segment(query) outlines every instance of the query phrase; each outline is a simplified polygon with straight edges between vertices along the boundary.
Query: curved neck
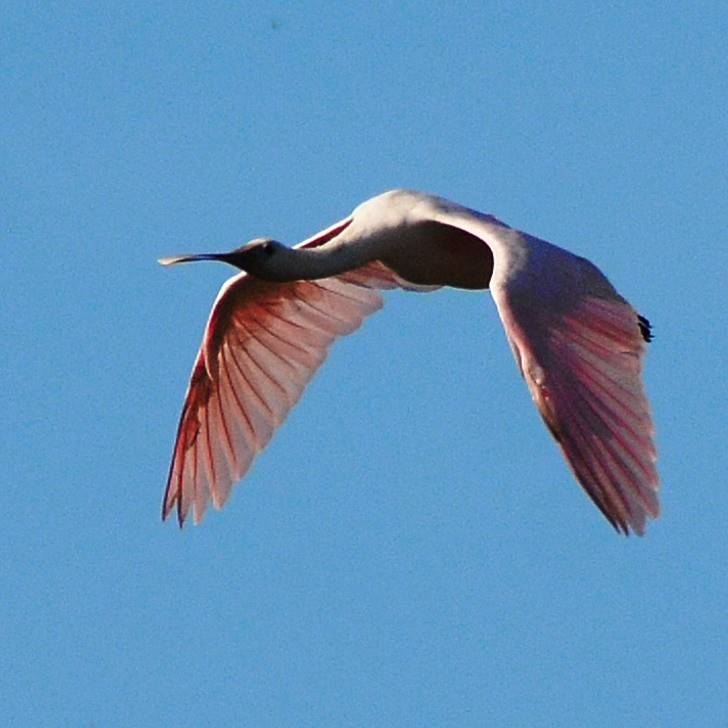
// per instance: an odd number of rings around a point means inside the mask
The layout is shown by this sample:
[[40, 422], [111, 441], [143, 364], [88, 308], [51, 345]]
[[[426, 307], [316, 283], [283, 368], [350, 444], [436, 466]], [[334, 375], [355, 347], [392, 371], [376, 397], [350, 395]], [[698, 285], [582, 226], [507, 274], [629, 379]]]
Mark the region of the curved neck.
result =
[[250, 273], [257, 277], [267, 280], [279, 282], [320, 279], [341, 274], [371, 262], [375, 257], [370, 247], [365, 244], [351, 243], [347, 245], [337, 245], [307, 248], [279, 248], [273, 257], [255, 271], [249, 269]]

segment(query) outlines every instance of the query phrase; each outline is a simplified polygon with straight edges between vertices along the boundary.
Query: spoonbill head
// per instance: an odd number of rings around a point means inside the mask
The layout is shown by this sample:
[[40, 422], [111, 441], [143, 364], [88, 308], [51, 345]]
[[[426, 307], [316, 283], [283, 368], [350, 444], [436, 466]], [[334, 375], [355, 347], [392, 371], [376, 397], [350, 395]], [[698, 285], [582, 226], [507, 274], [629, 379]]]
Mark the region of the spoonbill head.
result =
[[162, 257], [157, 261], [164, 266], [169, 266], [181, 263], [203, 261], [217, 261], [227, 263], [244, 271], [260, 277], [267, 274], [271, 276], [270, 267], [271, 260], [276, 250], [286, 250], [286, 246], [270, 238], [257, 238], [231, 251], [222, 253], [201, 253], [181, 254]]
[[258, 238], [230, 252], [180, 255], [159, 259], [163, 265], [206, 260], [222, 261], [242, 271], [224, 284], [213, 305], [184, 400], [162, 508], [163, 519], [175, 509], [181, 526], [191, 507], [195, 522], [200, 520], [210, 500], [219, 509], [297, 400], [336, 337], [352, 332], [382, 304], [381, 290], [396, 288], [425, 292], [444, 286], [491, 291], [517, 364], [539, 412], [579, 483], [617, 531], [643, 533], [647, 518], [658, 516], [656, 455], [650, 411], [640, 378], [644, 344], [651, 339], [649, 322], [634, 310], [593, 263], [545, 241], [514, 229], [494, 217], [425, 193], [395, 189], [362, 203], [352, 214], [292, 248], [269, 238]]

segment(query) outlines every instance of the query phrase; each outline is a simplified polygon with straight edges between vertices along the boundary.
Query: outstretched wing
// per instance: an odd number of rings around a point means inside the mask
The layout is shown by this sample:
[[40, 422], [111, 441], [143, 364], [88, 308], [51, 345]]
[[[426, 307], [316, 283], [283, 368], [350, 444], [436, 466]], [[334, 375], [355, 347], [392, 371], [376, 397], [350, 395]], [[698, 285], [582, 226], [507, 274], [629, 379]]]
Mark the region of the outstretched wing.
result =
[[641, 362], [644, 347], [637, 313], [625, 301], [586, 296], [574, 302], [568, 311], [525, 312], [510, 302], [506, 293], [501, 307], [511, 311], [503, 318], [511, 323], [507, 330], [511, 344], [534, 401], [580, 484], [614, 527], [624, 533], [632, 529], [639, 534], [643, 533], [647, 516], [654, 518], [658, 515], [656, 456], [650, 410], [640, 378]]
[[248, 470], [254, 457], [267, 443], [326, 356], [328, 347], [336, 337], [350, 333], [360, 326], [364, 318], [382, 306], [382, 298], [376, 289], [395, 288], [398, 284], [396, 277], [382, 264], [372, 263], [344, 274], [319, 280], [284, 283], [269, 283], [241, 274], [231, 279], [222, 288], [213, 306], [193, 369], [179, 424], [161, 514], [165, 519], [176, 506], [180, 526], [185, 520], [191, 505], [195, 522], [201, 519], [210, 499], [217, 509], [222, 506], [234, 485]]
[[524, 267], [494, 284], [493, 293], [515, 356], [536, 405], [580, 484], [613, 526], [626, 535], [630, 529], [642, 535], [647, 517], [656, 518], [659, 512], [654, 429], [648, 403], [640, 377], [641, 361], [649, 335], [649, 325], [613, 288], [599, 270], [588, 261], [526, 235], [528, 254]]
[[432, 214], [438, 220], [466, 231], [488, 244], [494, 256], [494, 270], [490, 286], [510, 344], [534, 402], [581, 486], [617, 531], [643, 533], [647, 517], [656, 518], [659, 511], [654, 430], [649, 407], [640, 376], [645, 343], [650, 338], [649, 325], [615, 290], [603, 274], [588, 260], [507, 226], [492, 217], [446, 203]]

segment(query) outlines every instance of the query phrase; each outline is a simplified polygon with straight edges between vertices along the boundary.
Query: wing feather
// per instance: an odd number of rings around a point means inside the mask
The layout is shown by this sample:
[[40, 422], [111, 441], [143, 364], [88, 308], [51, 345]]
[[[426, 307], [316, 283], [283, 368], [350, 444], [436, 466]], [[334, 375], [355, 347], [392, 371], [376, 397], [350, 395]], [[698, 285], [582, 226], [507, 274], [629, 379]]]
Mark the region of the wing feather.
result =
[[372, 263], [338, 276], [319, 280], [277, 284], [260, 281], [243, 274], [236, 276], [223, 287], [212, 309], [187, 390], [177, 433], [162, 510], [164, 519], [176, 508], [178, 520], [182, 525], [191, 508], [195, 523], [201, 519], [210, 500], [216, 508], [222, 507], [235, 483], [247, 472], [256, 454], [265, 447], [277, 427], [300, 397], [305, 386], [326, 357], [327, 349], [337, 337], [350, 333], [360, 326], [364, 318], [382, 306], [379, 290], [398, 287], [397, 277], [380, 263]]
[[625, 534], [631, 530], [643, 534], [647, 517], [655, 518], [658, 514], [656, 455], [650, 410], [640, 378], [644, 345], [637, 314], [631, 306], [614, 292], [609, 298], [605, 297], [604, 281], [600, 281], [598, 296], [581, 287], [576, 290], [560, 288], [558, 300], [542, 301], [534, 307], [532, 295], [519, 297], [517, 286], [500, 290], [497, 300], [511, 344], [533, 398], [544, 420], [556, 439], [579, 483], [614, 527]]

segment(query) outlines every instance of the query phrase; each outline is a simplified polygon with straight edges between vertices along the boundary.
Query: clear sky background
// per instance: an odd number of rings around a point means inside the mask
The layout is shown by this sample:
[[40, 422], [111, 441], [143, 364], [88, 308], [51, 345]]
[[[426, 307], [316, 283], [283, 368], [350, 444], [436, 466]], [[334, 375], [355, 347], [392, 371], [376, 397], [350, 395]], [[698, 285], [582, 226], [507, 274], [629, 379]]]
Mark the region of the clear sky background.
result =
[[[0, 724], [5, 725], [502, 726], [725, 726], [728, 721], [727, 357], [728, 5], [717, 1], [620, 3], [26, 2], [9, 1], [0, 8], [0, 263], [2, 333], [0, 595]], [[197, 528], [160, 523], [159, 509], [181, 402], [210, 303], [231, 270], [213, 264], [164, 269], [154, 262], [163, 253], [228, 249], [261, 234], [294, 243], [343, 216], [362, 200], [395, 185], [424, 189], [485, 211], [594, 260], [655, 327], [644, 374], [658, 430], [663, 514], [642, 539], [618, 537], [579, 489], [529, 401], [488, 293], [390, 293], [387, 305], [355, 335], [338, 343], [301, 401], [222, 512], [211, 511]]]

